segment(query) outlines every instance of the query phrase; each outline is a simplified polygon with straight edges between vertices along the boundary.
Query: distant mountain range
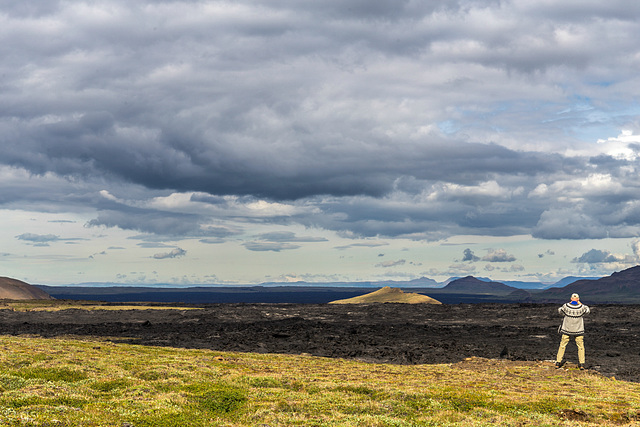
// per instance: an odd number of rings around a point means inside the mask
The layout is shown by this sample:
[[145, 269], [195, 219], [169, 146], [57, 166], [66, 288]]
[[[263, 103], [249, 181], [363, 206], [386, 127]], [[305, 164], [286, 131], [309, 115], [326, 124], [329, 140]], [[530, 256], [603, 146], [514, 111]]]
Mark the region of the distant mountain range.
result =
[[259, 285], [211, 286], [187, 286], [179, 287], [168, 285], [144, 286], [122, 286], [93, 283], [80, 285], [59, 286], [31, 285], [10, 278], [0, 278], [0, 298], [18, 298], [16, 292], [23, 292], [19, 298], [40, 298], [77, 299], [120, 302], [146, 301], [151, 302], [222, 303], [323, 303], [360, 296], [371, 292], [372, 288], [377, 289], [388, 287], [407, 290], [433, 298], [445, 304], [490, 302], [495, 303], [554, 303], [567, 301], [572, 293], [577, 292], [584, 303], [629, 303], [640, 304], [640, 265], [604, 277], [592, 278], [567, 277], [551, 285], [544, 285], [538, 282], [499, 282], [471, 276], [456, 278], [440, 283], [426, 277], [410, 281], [304, 283], [271, 283]]
[[442, 293], [480, 294], [501, 295], [507, 295], [519, 289], [500, 282], [485, 281], [472, 276], [468, 276], [452, 281], [443, 288], [440, 289]]
[[438, 299], [438, 295], [463, 294], [469, 298], [473, 296], [486, 299], [488, 295], [494, 298], [490, 302], [524, 302], [539, 303], [564, 302], [568, 301], [572, 293], [579, 293], [582, 302], [588, 303], [640, 303], [640, 266], [636, 266], [605, 277], [584, 279], [572, 277], [564, 279], [557, 283], [561, 286], [554, 286], [547, 289], [526, 289], [514, 287], [500, 282], [489, 282], [469, 276], [452, 281], [443, 288], [426, 291], [428, 295]]
[[587, 304], [591, 302], [608, 303], [606, 302], [619, 303], [640, 303], [640, 266], [636, 266], [596, 280], [579, 280], [571, 283], [563, 287], [554, 287], [531, 296], [533, 301], [549, 301], [568, 300], [572, 293], [579, 293], [581, 301]]
[[[427, 277], [421, 277], [416, 279], [405, 281], [392, 281], [394, 280], [380, 281], [346, 282], [272, 282], [262, 283], [258, 286], [272, 287], [273, 286], [290, 286], [294, 285], [298, 286], [329, 287], [376, 287], [376, 288], [388, 286], [398, 288], [445, 288], [448, 284], [466, 277], [451, 277], [441, 282], [435, 280]], [[568, 276], [556, 282], [546, 283], [542, 282], [516, 281], [503, 281], [497, 282], [519, 289], [544, 289], [554, 287], [564, 286], [578, 280], [593, 280], [598, 279], [602, 276], [594, 277], [580, 277]], [[484, 277], [478, 277], [475, 279], [486, 282], [496, 282], [491, 279]]]
[[[112, 287], [131, 288], [177, 289], [194, 288], [262, 288], [285, 287], [315, 287], [362, 288], [381, 288], [387, 286], [394, 288], [445, 288], [448, 284], [465, 277], [451, 277], [441, 282], [427, 277], [421, 277], [416, 279], [405, 281], [384, 280], [380, 281], [342, 282], [307, 282], [303, 281], [293, 282], [266, 282], [255, 285], [247, 284], [243, 285], [215, 284], [206, 284], [178, 285], [165, 283], [145, 284], [125, 284], [113, 282], [87, 282], [60, 286], [63, 287], [86, 288], [108, 288]], [[502, 281], [498, 282], [518, 289], [543, 289], [564, 286], [578, 280], [595, 280], [601, 277], [575, 277], [571, 276], [551, 283], [520, 281]], [[483, 277], [475, 278], [485, 282], [496, 282], [489, 278]], [[43, 288], [58, 287], [46, 285], [35, 285]]]

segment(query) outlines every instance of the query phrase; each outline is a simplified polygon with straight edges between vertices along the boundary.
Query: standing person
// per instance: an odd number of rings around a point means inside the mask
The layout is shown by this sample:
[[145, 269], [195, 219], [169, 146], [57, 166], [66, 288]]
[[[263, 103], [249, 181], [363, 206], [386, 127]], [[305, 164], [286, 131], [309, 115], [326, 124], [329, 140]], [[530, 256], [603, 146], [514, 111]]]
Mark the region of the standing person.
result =
[[574, 293], [571, 297], [571, 301], [562, 305], [558, 310], [559, 314], [564, 316], [563, 322], [559, 329], [562, 336], [556, 359], [556, 368], [560, 368], [567, 362], [563, 359], [566, 347], [572, 335], [575, 339], [578, 350], [579, 369], [584, 370], [585, 358], [584, 335], [584, 325], [583, 316], [590, 313], [589, 307], [581, 303], [578, 294]]

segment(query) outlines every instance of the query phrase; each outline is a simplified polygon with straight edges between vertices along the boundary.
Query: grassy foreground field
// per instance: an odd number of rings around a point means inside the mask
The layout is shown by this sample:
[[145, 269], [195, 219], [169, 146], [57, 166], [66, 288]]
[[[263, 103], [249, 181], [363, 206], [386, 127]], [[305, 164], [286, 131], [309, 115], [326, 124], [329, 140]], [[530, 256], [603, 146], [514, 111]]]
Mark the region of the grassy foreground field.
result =
[[640, 421], [640, 384], [618, 381], [586, 371], [554, 369], [550, 362], [514, 362], [473, 358], [456, 364], [403, 366], [299, 356], [247, 354], [127, 345], [85, 338], [45, 339], [34, 337], [0, 336], [0, 425], [51, 426], [225, 426], [486, 426], [632, 425]]

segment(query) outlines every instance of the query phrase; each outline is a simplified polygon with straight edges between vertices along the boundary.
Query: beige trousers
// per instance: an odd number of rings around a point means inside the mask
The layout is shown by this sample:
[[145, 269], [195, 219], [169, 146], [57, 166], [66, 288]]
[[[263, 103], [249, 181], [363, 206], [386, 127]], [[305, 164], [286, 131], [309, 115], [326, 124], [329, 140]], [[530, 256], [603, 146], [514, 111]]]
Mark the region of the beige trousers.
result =
[[[584, 336], [580, 335], [575, 337], [575, 341], [578, 349], [578, 359], [580, 364], [585, 364], [585, 357]], [[556, 359], [557, 362], [561, 362], [564, 356], [566, 347], [570, 339], [570, 335], [563, 334], [558, 351]]]

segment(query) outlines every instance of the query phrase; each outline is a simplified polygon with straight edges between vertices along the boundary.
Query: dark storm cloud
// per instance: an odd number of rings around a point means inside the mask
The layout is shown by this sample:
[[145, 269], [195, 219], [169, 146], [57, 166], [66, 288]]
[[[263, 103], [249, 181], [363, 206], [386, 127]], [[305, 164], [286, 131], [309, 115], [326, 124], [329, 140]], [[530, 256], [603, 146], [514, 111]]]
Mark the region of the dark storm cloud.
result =
[[194, 193], [191, 197], [191, 201], [204, 203], [216, 205], [225, 205], [229, 202], [223, 197], [219, 196], [215, 196], [207, 194], [198, 193]]
[[[39, 173], [53, 171], [61, 175], [84, 176], [99, 174], [118, 178], [152, 188], [207, 192], [213, 194], [242, 194], [279, 199], [294, 199], [319, 194], [347, 195], [364, 194], [379, 196], [390, 191], [395, 179], [404, 175], [454, 182], [475, 182], [495, 173], [537, 173], [558, 168], [561, 158], [554, 159], [531, 153], [519, 153], [497, 146], [427, 139], [398, 146], [395, 142], [364, 133], [348, 144], [343, 143], [352, 136], [327, 130], [311, 129], [295, 113], [306, 100], [299, 97], [286, 98], [286, 94], [297, 92], [298, 76], [278, 93], [284, 83], [269, 73], [255, 81], [235, 81], [231, 87], [225, 82], [226, 69], [219, 80], [209, 79], [203, 89], [200, 72], [221, 67], [222, 63], [207, 61], [180, 50], [179, 43], [167, 46], [179, 55], [174, 62], [154, 55], [166, 47], [167, 40], [160, 34], [126, 31], [131, 39], [102, 32], [123, 27], [117, 19], [132, 19], [142, 11], [134, 9], [130, 13], [107, 19], [96, 28], [84, 24], [77, 31], [95, 36], [77, 46], [69, 34], [62, 37], [59, 55], [68, 55], [78, 49], [81, 61], [72, 64], [59, 57], [60, 73], [67, 68], [71, 74], [64, 78], [56, 74], [49, 76], [61, 99], [50, 100], [50, 111], [62, 117], [51, 122], [41, 119], [49, 112], [24, 104], [29, 98], [15, 96], [11, 116], [24, 109], [23, 119], [4, 124], [5, 162]], [[393, 18], [388, 12], [404, 9], [391, 2], [373, 7], [351, 3], [336, 12], [343, 20], [346, 15], [366, 19], [378, 15]], [[166, 37], [178, 32], [193, 43], [202, 43], [205, 22], [197, 21], [191, 32], [179, 25], [164, 27]], [[93, 79], [87, 75], [88, 67], [97, 65], [90, 49], [107, 49], [116, 59], [113, 66], [93, 71]], [[172, 67], [179, 69], [180, 60], [186, 60], [196, 68], [183, 76], [199, 77], [191, 84], [172, 75]], [[135, 61], [114, 48], [126, 42], [128, 47], [141, 54]], [[153, 82], [153, 72], [162, 73], [166, 66], [167, 81]], [[274, 18], [271, 24], [286, 29], [293, 23]], [[226, 38], [226, 34], [213, 31], [209, 36], [213, 41]], [[214, 21], [223, 18], [224, 10], [209, 17]], [[198, 110], [198, 106], [209, 111], [205, 117]], [[109, 69], [114, 67], [121, 71], [113, 76]], [[158, 16], [146, 16], [152, 25]], [[376, 32], [368, 28], [361, 38]], [[415, 8], [408, 3], [404, 5], [413, 14]], [[280, 128], [269, 129], [273, 119]], [[338, 123], [338, 132], [349, 122]], [[28, 54], [34, 47], [23, 46]], [[274, 130], [278, 132], [277, 140], [272, 139]], [[321, 9], [334, 10], [329, 4]], [[178, 5], [167, 2], [169, 9]], [[418, 12], [431, 13], [431, 8]], [[240, 34], [250, 30], [239, 28]], [[234, 19], [246, 19], [232, 14]]]
[[172, 239], [181, 238], [199, 239], [205, 243], [220, 243], [233, 236], [241, 234], [242, 230], [237, 227], [230, 227], [223, 225], [210, 225], [211, 217], [197, 213], [189, 213], [169, 210], [151, 206], [147, 207], [132, 206], [123, 200], [118, 200], [109, 194], [105, 197], [103, 191], [103, 196], [95, 203], [99, 208], [98, 216], [84, 224], [88, 227], [116, 227], [126, 230], [132, 230], [146, 233], [142, 238], [154, 244], [155, 236], [164, 237]]
[[169, 238], [198, 238], [210, 243], [207, 239], [213, 239], [219, 241], [241, 233], [241, 230], [224, 226], [215, 226], [208, 224], [209, 218], [199, 214], [191, 213], [175, 212], [150, 208], [141, 208], [129, 206], [120, 203], [107, 201], [100, 204], [101, 210], [97, 217], [87, 222], [86, 227], [116, 227], [126, 230], [132, 230], [159, 236], [165, 236]]
[[[630, 62], [638, 53], [640, 6], [628, 2], [474, 1], [325, 1], [156, 2], [141, 4], [115, 0], [89, 3], [13, 1], [0, 5], [0, 95], [0, 163], [12, 171], [12, 179], [0, 189], [0, 206], [29, 206], [51, 212], [69, 206], [101, 210], [88, 226], [118, 227], [157, 235], [191, 237], [215, 244], [242, 231], [208, 226], [211, 216], [259, 221], [235, 207], [259, 199], [314, 207], [288, 218], [302, 225], [331, 229], [350, 237], [386, 236], [436, 240], [455, 233], [500, 235], [529, 234], [546, 239], [638, 236], [640, 210], [632, 204], [640, 195], [634, 171], [639, 159], [621, 159], [608, 154], [561, 154], [536, 147], [568, 138], [575, 144], [575, 130], [606, 122], [607, 106], [635, 100], [637, 67]], [[173, 192], [194, 193], [190, 199], [218, 210], [214, 214], [133, 208], [134, 202]], [[295, 249], [304, 238], [273, 234], [246, 245], [251, 250]], [[593, 174], [608, 175], [616, 181], [602, 191], [556, 184], [586, 178]], [[129, 198], [132, 203], [108, 203], [97, 195], [103, 190]], [[628, 122], [629, 111], [615, 114], [615, 124]]]
[[[583, 166], [579, 160], [563, 159], [559, 156], [519, 152], [495, 145], [448, 141], [433, 137], [420, 141], [404, 141], [399, 148], [390, 140], [377, 140], [374, 136], [350, 145], [321, 143], [321, 135], [282, 142], [255, 141], [255, 145], [235, 148], [234, 137], [225, 136], [192, 135], [193, 131], [161, 130], [158, 139], [144, 135], [129, 135], [117, 130], [110, 115], [96, 113], [61, 123], [43, 125], [25, 130], [20, 139], [10, 140], [0, 137], [8, 150], [4, 156], [13, 164], [39, 174], [51, 171], [64, 176], [96, 176], [111, 177], [159, 190], [196, 191], [221, 195], [250, 195], [275, 199], [296, 199], [324, 194], [340, 196], [365, 194], [379, 197], [392, 191], [397, 179], [406, 176], [422, 180], [472, 184], [503, 174], [535, 175], [561, 170], [571, 172]], [[224, 201], [212, 196], [201, 201], [220, 203]]]
[[546, 206], [535, 201], [529, 201], [525, 190], [517, 194], [499, 189], [494, 193], [479, 195], [483, 190], [477, 187], [463, 188], [464, 187], [445, 188], [425, 186], [418, 196], [404, 193], [397, 193], [392, 197], [381, 198], [363, 197], [346, 199], [342, 198], [325, 199], [316, 205], [323, 210], [321, 214], [310, 214], [295, 219], [309, 226], [319, 226], [344, 233], [367, 237], [386, 236], [403, 237], [418, 240], [438, 240], [452, 234], [473, 234], [486, 232], [497, 235], [527, 234], [528, 230], [535, 226], [541, 213], [545, 210]]
[[100, 226], [109, 227], [118, 227], [125, 230], [134, 230], [143, 232], [163, 235], [186, 236], [198, 236], [203, 234], [198, 223], [192, 215], [180, 214], [173, 214], [148, 210], [133, 210], [129, 209], [126, 211], [102, 211], [98, 217], [88, 222], [87, 225], [91, 227], [96, 227]]

